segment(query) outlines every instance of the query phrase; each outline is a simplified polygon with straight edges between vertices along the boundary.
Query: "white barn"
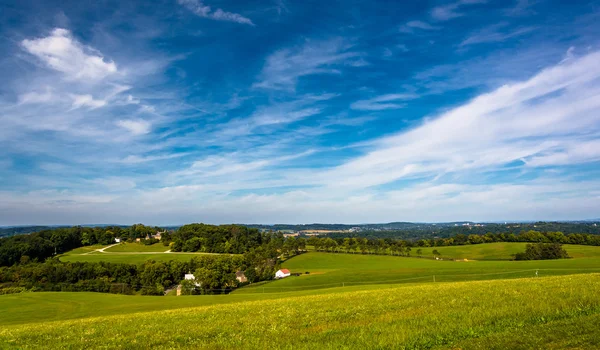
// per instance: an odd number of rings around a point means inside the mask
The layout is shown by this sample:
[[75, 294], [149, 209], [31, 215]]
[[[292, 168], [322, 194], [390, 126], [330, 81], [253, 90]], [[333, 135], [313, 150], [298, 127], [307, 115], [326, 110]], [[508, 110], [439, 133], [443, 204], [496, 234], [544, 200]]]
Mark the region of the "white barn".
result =
[[290, 271], [287, 269], [281, 269], [276, 272], [275, 277], [276, 279], [283, 278], [290, 276]]

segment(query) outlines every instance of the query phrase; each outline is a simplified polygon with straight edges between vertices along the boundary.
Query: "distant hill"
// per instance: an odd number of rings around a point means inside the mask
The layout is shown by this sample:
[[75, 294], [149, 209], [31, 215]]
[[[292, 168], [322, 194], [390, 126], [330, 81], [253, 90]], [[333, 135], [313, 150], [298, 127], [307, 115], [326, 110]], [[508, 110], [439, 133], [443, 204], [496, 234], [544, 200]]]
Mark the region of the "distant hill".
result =
[[34, 233], [32, 232], [37, 232], [53, 228], [54, 227], [46, 226], [20, 226], [18, 227], [8, 227], [0, 228], [0, 238], [4, 237], [8, 237], [16, 235]]

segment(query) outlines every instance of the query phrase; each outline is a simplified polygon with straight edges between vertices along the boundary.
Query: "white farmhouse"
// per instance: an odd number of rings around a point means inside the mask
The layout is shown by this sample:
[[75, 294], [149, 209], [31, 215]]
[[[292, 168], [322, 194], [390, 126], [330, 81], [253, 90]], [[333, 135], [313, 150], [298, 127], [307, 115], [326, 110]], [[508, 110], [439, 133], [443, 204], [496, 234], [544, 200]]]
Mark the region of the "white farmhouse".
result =
[[276, 272], [275, 277], [277, 279], [284, 278], [290, 276], [290, 271], [287, 269], [281, 269]]
[[121, 242], [121, 238], [116, 238], [114, 239], [116, 243], [120, 243]]
[[184, 279], [187, 280], [195, 280], [195, 276], [193, 274], [189, 273], [187, 274], [185, 274]]

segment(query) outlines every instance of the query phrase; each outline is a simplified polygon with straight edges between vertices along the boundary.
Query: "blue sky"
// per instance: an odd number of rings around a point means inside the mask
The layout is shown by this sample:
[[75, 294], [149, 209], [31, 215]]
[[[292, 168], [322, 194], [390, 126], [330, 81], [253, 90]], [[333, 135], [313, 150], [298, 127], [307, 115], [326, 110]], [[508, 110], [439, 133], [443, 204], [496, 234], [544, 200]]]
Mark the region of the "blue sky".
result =
[[0, 225], [110, 223], [178, 224], [192, 222], [223, 223], [289, 223], [332, 222], [558, 220], [600, 218], [600, 2], [535, 0], [498, 1], [472, 0], [400, 2], [396, 1], [176, 0], [150, 2], [112, 1], [24, 1], [3, 1], [0, 13], [0, 126]]

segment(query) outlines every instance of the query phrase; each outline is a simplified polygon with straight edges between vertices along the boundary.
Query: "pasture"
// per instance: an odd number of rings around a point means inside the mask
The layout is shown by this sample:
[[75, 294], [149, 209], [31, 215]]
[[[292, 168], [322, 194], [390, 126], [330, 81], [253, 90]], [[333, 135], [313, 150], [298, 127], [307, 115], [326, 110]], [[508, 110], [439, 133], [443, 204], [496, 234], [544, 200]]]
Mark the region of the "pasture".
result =
[[[362, 348], [366, 349], [397, 348], [421, 349], [444, 348], [478, 349], [580, 348], [597, 348], [600, 344], [600, 335], [595, 327], [600, 321], [600, 274], [588, 274], [537, 278], [408, 285], [379, 289], [352, 291], [307, 295], [286, 293], [275, 299], [246, 301], [238, 303], [191, 307], [182, 303], [180, 309], [119, 314], [69, 320], [6, 325], [0, 330], [0, 343], [12, 348], [45, 348], [50, 344], [57, 348], [208, 348], [215, 349], [251, 348], [255, 349], [274, 348], [312, 349], [319, 348]], [[205, 297], [160, 298], [160, 300], [199, 300]], [[12, 298], [26, 297], [18, 294]]]
[[[557, 260], [523, 261], [457, 261], [378, 255], [309, 252], [292, 258], [281, 264], [293, 273], [302, 273], [301, 277], [294, 276], [260, 285], [251, 285], [237, 290], [233, 293], [261, 293], [295, 291], [313, 289], [375, 284], [453, 282], [464, 281], [534, 277], [537, 269], [539, 276], [546, 276], [600, 272], [600, 257], [580, 258]], [[600, 247], [589, 247], [599, 251]], [[467, 248], [480, 248], [474, 245]]]

